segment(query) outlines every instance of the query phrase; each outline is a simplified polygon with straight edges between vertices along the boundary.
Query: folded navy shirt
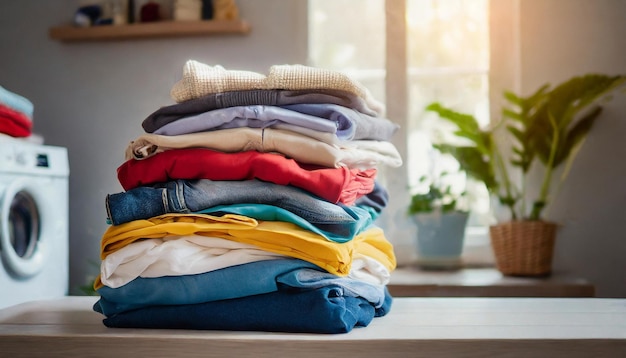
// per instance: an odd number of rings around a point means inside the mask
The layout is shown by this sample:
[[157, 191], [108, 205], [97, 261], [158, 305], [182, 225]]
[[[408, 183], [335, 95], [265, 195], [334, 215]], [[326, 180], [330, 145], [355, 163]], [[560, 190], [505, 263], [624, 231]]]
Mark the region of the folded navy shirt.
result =
[[[108, 327], [129, 328], [182, 329], [207, 330], [261, 331], [304, 333], [346, 333], [357, 327], [365, 327], [376, 317], [384, 316], [390, 310], [392, 299], [385, 287], [385, 299], [383, 305], [377, 309], [365, 299], [358, 297], [342, 296], [343, 290], [337, 286], [326, 286], [321, 288], [302, 290], [290, 290], [197, 304], [148, 307], [112, 315], [102, 321]], [[94, 310], [98, 311], [99, 307], [95, 305]]]

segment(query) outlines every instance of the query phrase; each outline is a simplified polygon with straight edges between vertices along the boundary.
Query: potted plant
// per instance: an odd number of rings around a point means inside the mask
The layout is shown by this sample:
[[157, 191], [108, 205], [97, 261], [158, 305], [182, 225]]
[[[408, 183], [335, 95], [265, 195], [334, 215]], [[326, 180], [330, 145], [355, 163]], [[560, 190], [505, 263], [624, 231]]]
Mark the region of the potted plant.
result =
[[425, 269], [450, 269], [457, 268], [460, 264], [466, 226], [469, 214], [463, 203], [466, 193], [465, 191], [459, 192], [454, 191], [451, 184], [445, 181], [450, 177], [449, 172], [443, 172], [434, 178], [423, 176], [419, 179], [419, 185], [427, 190], [417, 192], [412, 195], [410, 204], [407, 211], [417, 225], [417, 241], [418, 265]]
[[[527, 97], [523, 97], [508, 91], [504, 91], [504, 97], [509, 105], [502, 109], [502, 121], [489, 128], [481, 128], [473, 116], [460, 113], [435, 102], [427, 106], [426, 110], [437, 113], [439, 117], [456, 125], [455, 135], [467, 141], [462, 145], [442, 143], [436, 147], [442, 152], [448, 153], [457, 159], [461, 167], [469, 176], [483, 182], [491, 195], [498, 198], [500, 204], [508, 209], [510, 218], [490, 227], [490, 237], [498, 268], [504, 275], [541, 276], [550, 274], [557, 224], [544, 217], [544, 209], [555, 198], [551, 195], [555, 170], [562, 168], [560, 183], [564, 181], [575, 158], [590, 130], [602, 111], [602, 101], [610, 99], [609, 95], [625, 83], [626, 77], [590, 74], [572, 78], [552, 88], [548, 83]], [[540, 171], [543, 176], [540, 188], [534, 193], [530, 191], [528, 177], [531, 169]]]

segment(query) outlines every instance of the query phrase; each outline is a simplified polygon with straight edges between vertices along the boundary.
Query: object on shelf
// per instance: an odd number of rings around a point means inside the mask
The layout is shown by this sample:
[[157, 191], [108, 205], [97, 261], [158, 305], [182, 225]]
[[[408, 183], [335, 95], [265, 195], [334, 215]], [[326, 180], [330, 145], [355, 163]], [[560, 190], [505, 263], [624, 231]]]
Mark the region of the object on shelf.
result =
[[203, 5], [201, 0], [175, 0], [174, 7], [174, 21], [199, 21], [202, 17]]
[[120, 1], [115, 1], [112, 5], [112, 15], [113, 24], [116, 25], [122, 25], [127, 23], [127, 17], [122, 4]]
[[231, 20], [239, 18], [239, 11], [237, 6], [234, 0], [213, 0], [213, 15], [214, 19], [223, 20]]
[[160, 11], [160, 6], [157, 2], [149, 1], [141, 7], [140, 12], [140, 22], [155, 22], [161, 20]]
[[214, 15], [214, 11], [213, 2], [212, 0], [202, 0], [202, 19], [204, 20], [208, 20], [213, 19]]
[[131, 24], [135, 22], [135, 0], [127, 0], [127, 23]]
[[81, 7], [75, 12], [73, 22], [75, 26], [82, 27], [88, 27], [95, 23], [99, 19], [102, 14], [102, 10], [101, 6], [97, 5], [90, 5]]

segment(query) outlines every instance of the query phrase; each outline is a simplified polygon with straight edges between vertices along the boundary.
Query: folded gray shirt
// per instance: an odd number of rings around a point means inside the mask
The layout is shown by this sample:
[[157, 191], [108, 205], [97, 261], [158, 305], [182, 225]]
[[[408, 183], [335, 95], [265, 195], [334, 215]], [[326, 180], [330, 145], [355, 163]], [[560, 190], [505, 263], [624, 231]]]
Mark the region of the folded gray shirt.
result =
[[377, 116], [381, 114], [370, 108], [363, 99], [349, 92], [338, 90], [322, 89], [318, 90], [246, 90], [215, 93], [176, 104], [162, 107], [151, 114], [142, 122], [142, 126], [146, 132], [152, 133], [163, 126], [184, 117], [195, 115], [212, 110], [230, 107], [253, 105], [263, 105], [280, 106], [294, 104], [334, 104], [349, 108], [370, 116]]

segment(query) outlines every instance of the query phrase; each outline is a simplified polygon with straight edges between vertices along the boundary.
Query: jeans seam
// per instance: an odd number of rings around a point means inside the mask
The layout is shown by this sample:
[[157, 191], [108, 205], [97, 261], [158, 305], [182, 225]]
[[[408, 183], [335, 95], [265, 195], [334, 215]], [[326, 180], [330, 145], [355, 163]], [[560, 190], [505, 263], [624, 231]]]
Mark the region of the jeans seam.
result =
[[176, 197], [179, 207], [179, 212], [187, 213], [191, 211], [187, 208], [184, 196], [184, 185], [180, 180], [176, 180], [174, 183], [175, 185], [175, 189]]
[[111, 194], [107, 194], [105, 202], [106, 210], [108, 219], [110, 220], [113, 225], [113, 219], [112, 217], [109, 203], [110, 195]]
[[169, 213], [170, 211], [168, 197], [167, 188], [162, 188], [161, 191], [161, 196], [162, 204], [165, 213]]

